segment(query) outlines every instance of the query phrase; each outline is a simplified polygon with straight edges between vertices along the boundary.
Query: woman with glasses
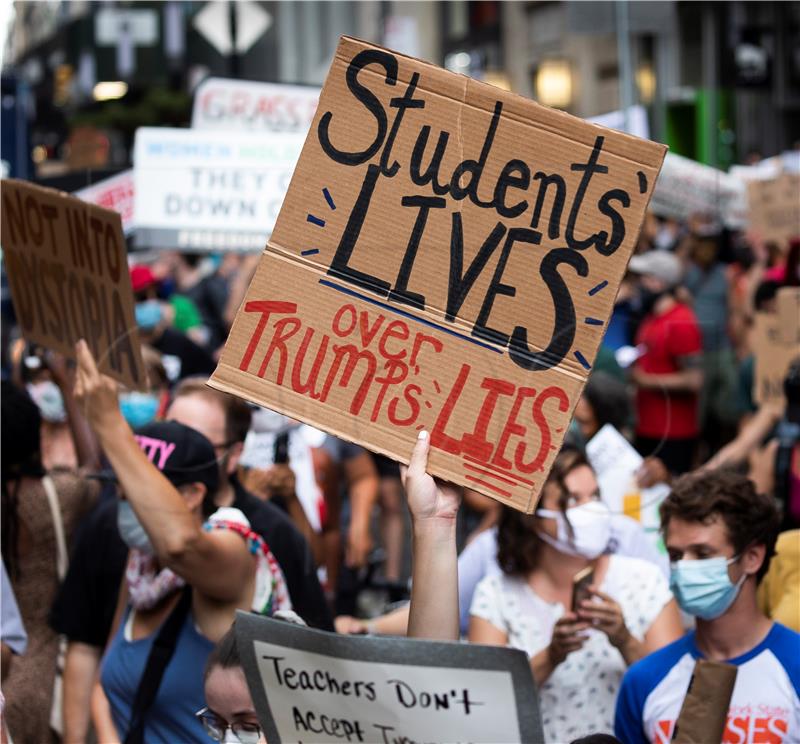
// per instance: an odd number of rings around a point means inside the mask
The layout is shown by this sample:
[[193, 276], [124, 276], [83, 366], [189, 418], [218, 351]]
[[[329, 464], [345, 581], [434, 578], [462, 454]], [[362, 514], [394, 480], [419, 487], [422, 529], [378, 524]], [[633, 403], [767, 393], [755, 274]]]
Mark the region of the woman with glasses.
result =
[[211, 739], [218, 742], [226, 742], [242, 744], [266, 744], [258, 720], [242, 667], [241, 658], [237, 647], [234, 624], [218, 643], [208, 658], [205, 669], [204, 688], [207, 706], [197, 712], [196, 716]]
[[[682, 632], [678, 611], [663, 574], [652, 564], [636, 558], [608, 554], [612, 514], [600, 499], [597, 481], [588, 461], [575, 449], [560, 452], [542, 492], [537, 511], [530, 516], [505, 508], [498, 529], [498, 561], [503, 573], [484, 578], [478, 586], [471, 607], [469, 640], [478, 643], [513, 646], [527, 652], [538, 689], [546, 741], [565, 741], [594, 732], [612, 732], [614, 701], [624, 672], [631, 663], [678, 638]], [[586, 578], [577, 585], [574, 581], [577, 574]]]

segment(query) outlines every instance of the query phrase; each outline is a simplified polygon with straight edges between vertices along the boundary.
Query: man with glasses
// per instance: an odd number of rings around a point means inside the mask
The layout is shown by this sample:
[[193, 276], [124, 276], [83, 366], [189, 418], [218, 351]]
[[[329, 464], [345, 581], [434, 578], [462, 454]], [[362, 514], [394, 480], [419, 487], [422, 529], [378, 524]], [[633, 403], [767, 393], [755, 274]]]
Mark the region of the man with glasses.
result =
[[671, 564], [671, 588], [681, 608], [696, 619], [696, 628], [677, 641], [633, 665], [626, 674], [617, 700], [615, 734], [627, 744], [642, 742], [669, 742], [697, 659], [710, 659], [739, 667], [722, 742], [774, 742], [778, 744], [800, 741], [800, 635], [765, 616], [757, 606], [756, 589], [769, 567], [781, 520], [772, 498], [757, 494], [751, 480], [727, 471], [714, 471], [682, 477], [660, 507], [662, 529]]

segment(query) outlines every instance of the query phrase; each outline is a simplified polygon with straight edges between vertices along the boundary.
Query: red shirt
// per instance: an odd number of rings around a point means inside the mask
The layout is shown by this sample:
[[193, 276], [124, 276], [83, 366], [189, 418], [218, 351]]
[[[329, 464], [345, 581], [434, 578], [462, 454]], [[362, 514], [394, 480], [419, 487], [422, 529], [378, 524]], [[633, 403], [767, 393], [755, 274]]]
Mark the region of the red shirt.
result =
[[[643, 372], [655, 374], [675, 373], [682, 370], [681, 358], [699, 354], [702, 349], [702, 338], [695, 314], [688, 306], [678, 303], [665, 313], [657, 316], [651, 314], [639, 326], [636, 343], [645, 347], [645, 351], [636, 363]], [[690, 438], [698, 435], [698, 395], [692, 392], [662, 391], [658, 389], [637, 388], [637, 434], [644, 437], [673, 439]]]

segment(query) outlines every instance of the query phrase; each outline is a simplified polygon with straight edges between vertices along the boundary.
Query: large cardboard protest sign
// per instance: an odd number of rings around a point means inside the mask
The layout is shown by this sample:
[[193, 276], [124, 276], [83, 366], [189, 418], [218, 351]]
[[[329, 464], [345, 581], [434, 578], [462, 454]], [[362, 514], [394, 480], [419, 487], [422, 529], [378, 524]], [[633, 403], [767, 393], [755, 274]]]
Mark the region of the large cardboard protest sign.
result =
[[755, 370], [753, 396], [756, 402], [760, 405], [767, 403], [783, 406], [785, 402], [783, 383], [790, 364], [796, 359], [800, 358], [800, 288], [788, 287], [780, 289], [777, 296], [777, 313], [756, 313], [751, 343], [755, 359]]
[[765, 240], [774, 242], [784, 250], [788, 250], [788, 241], [792, 238], [800, 238], [800, 173], [785, 173], [776, 178], [767, 180], [750, 180], [747, 185], [749, 219], [751, 229]]
[[210, 384], [305, 421], [400, 461], [407, 461], [420, 428], [431, 432], [430, 471], [525, 510], [532, 510], [596, 354], [664, 155], [665, 147], [593, 125], [491, 86], [346, 37], [340, 43], [283, 207]]
[[56, 191], [15, 180], [3, 180], [0, 188], [2, 199], [2, 250], [17, 319], [26, 339], [74, 358], [74, 345], [81, 337], [87, 341], [101, 370], [129, 387], [141, 389], [147, 386], [137, 329], [125, 246], [119, 214]]
[[729, 228], [740, 228], [746, 226], [747, 216], [746, 185], [743, 180], [725, 172], [673, 153], [668, 153], [657, 181], [650, 208], [657, 216], [685, 220], [693, 214], [703, 214], [718, 220]]
[[512, 744], [544, 741], [533, 679], [526, 654], [509, 648], [403, 639], [373, 638], [337, 635], [239, 612], [236, 621], [237, 644], [260, 723], [270, 744], [343, 742], [459, 742]]
[[304, 140], [304, 134], [287, 132], [274, 134], [206, 132], [186, 129], [140, 128], [136, 133], [134, 160], [136, 246], [154, 249], [255, 251], [263, 249], [279, 211]]
[[312, 86], [302, 86], [219, 78], [210, 77], [200, 83], [195, 91], [192, 119], [192, 129], [231, 131], [287, 132], [307, 133], [316, 111], [320, 89]]

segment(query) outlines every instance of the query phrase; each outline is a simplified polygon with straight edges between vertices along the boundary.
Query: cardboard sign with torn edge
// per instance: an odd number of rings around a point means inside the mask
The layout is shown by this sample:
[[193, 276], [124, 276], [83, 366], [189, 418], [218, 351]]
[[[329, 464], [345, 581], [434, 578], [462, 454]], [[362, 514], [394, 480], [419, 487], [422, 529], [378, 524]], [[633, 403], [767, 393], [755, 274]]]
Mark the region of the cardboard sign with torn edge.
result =
[[299, 419], [399, 461], [407, 462], [419, 429], [431, 432], [430, 472], [528, 512], [532, 512], [598, 348], [666, 150], [664, 146], [590, 124], [502, 90], [345, 36], [335, 55], [314, 120], [267, 248], [235, 321], [211, 385]]
[[338, 635], [237, 611], [235, 627], [237, 647], [258, 717], [269, 744], [297, 742], [387, 741], [515, 743], [544, 741], [539, 713], [538, 698], [527, 657], [522, 651], [508, 648], [401, 638], [378, 638]]
[[776, 178], [768, 180], [751, 180], [747, 185], [749, 222], [751, 229], [766, 241], [775, 242], [783, 252], [788, 251], [788, 241], [792, 238], [800, 238], [800, 174], [792, 173], [784, 173]]
[[767, 403], [785, 406], [785, 397], [783, 383], [790, 364], [796, 359], [800, 358], [800, 288], [784, 287], [778, 291], [776, 301], [777, 313], [756, 313], [752, 341], [753, 352], [755, 356], [755, 366], [753, 398], [760, 406]]
[[119, 213], [93, 205], [63, 193], [17, 180], [3, 180], [0, 188], [2, 205], [2, 235], [0, 240], [14, 307], [24, 338], [74, 359], [74, 345], [82, 337], [89, 344], [100, 370], [132, 389], [147, 389], [147, 380], [134, 313], [134, 303], [128, 268], [126, 248]]

